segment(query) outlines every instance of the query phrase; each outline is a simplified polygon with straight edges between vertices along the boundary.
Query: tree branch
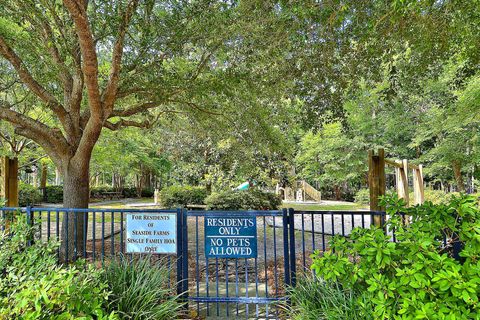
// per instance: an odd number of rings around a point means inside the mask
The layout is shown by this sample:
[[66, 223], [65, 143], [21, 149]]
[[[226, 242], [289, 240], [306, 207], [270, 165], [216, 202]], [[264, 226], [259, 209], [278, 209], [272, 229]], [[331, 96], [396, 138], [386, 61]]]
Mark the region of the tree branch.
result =
[[108, 118], [117, 117], [125, 117], [134, 115], [148, 110], [159, 106], [160, 104], [156, 102], [147, 102], [145, 103], [140, 104], [121, 110], [115, 110], [110, 114]]
[[55, 112], [59, 119], [62, 124], [66, 129], [70, 124], [66, 122], [68, 121], [67, 112], [54, 96], [52, 95], [36, 81], [26, 68], [23, 67], [23, 62], [13, 50], [6, 42], [4, 38], [0, 35], [0, 54], [11, 63], [14, 68], [19, 76], [21, 81], [35, 94], [43, 101], [44, 101], [51, 110]]
[[106, 115], [108, 115], [113, 109], [119, 82], [122, 56], [123, 56], [124, 41], [128, 25], [135, 10], [138, 4], [138, 0], [131, 0], [128, 4], [123, 16], [123, 18], [118, 32], [118, 36], [114, 45], [112, 56], [112, 65], [109, 80], [107, 84], [106, 88], [103, 94], [103, 100], [106, 110]]
[[189, 81], [192, 82], [197, 79], [203, 69], [206, 65], [208, 61], [215, 51], [220, 47], [221, 43], [215, 45], [213, 49], [207, 54], [206, 53], [206, 52], [203, 53], [199, 64], [196, 69]]
[[141, 122], [130, 120], [121, 119], [117, 122], [113, 123], [109, 121], [105, 121], [104, 127], [105, 127], [113, 131], [115, 131], [121, 128], [128, 127], [149, 128], [152, 126], [152, 122], [151, 124], [147, 119]]
[[172, 99], [171, 99], [167, 101], [169, 102], [181, 104], [184, 104], [203, 113], [209, 114], [212, 115], [224, 116], [224, 114], [222, 113], [212, 111], [204, 109], [199, 106], [195, 103], [191, 102], [178, 100]]
[[89, 101], [89, 105], [91, 110], [91, 115], [97, 118], [96, 121], [103, 119], [103, 111], [100, 94], [98, 80], [98, 61], [93, 37], [86, 12], [85, 2], [70, 0], [64, 0], [63, 2], [70, 14], [73, 20], [78, 38], [81, 54], [83, 61], [82, 65], [84, 78], [86, 84]]
[[36, 142], [46, 149], [48, 149], [54, 152], [54, 154], [61, 154], [66, 152], [64, 151], [68, 148], [68, 144], [60, 130], [56, 130], [42, 123], [24, 115], [8, 108], [8, 104], [0, 100], [0, 119], [4, 120], [10, 123], [14, 126], [16, 132]]

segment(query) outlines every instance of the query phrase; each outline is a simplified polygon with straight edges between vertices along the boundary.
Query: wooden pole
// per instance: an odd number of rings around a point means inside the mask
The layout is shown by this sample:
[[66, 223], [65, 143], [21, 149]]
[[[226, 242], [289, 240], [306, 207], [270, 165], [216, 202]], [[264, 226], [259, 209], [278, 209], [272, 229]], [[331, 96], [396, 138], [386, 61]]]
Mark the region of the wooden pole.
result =
[[414, 205], [416, 205], [423, 204], [424, 200], [424, 191], [423, 172], [423, 168], [420, 164], [418, 169], [413, 169], [413, 179], [414, 199]]
[[6, 206], [11, 207], [17, 207], [19, 202], [18, 193], [18, 159], [16, 158], [11, 159], [7, 157], [3, 157], [1, 160], [0, 179], [0, 197], [6, 198]]
[[398, 197], [404, 199], [405, 202], [408, 207], [409, 203], [409, 199], [408, 180], [408, 162], [405, 158], [403, 161], [398, 161], [398, 164], [402, 164], [401, 165], [396, 172], [398, 174], [397, 179], [397, 191]]
[[[385, 164], [384, 149], [378, 149], [378, 155], [375, 155], [373, 150], [368, 150], [368, 158], [369, 172], [368, 177], [370, 196], [370, 211], [384, 211], [386, 208], [379, 206], [379, 197], [384, 196], [386, 191], [385, 174]], [[379, 227], [383, 226], [382, 225], [382, 217], [378, 215], [374, 215], [374, 224]]]
[[[19, 203], [18, 190], [18, 158], [11, 159], [7, 157], [2, 157], [0, 163], [1, 161], [0, 172], [0, 197], [5, 198], [6, 200], [5, 206], [10, 207], [18, 207]], [[8, 232], [11, 223], [13, 218], [6, 217], [5, 222], [5, 231]]]

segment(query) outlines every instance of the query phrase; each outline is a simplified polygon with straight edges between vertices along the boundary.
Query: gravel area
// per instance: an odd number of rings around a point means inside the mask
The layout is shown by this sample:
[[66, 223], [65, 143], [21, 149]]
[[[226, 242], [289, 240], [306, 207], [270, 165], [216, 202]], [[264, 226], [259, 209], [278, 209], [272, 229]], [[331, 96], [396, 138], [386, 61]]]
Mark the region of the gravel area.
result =
[[[48, 237], [48, 230], [50, 229], [50, 237], [55, 238], [57, 234], [57, 229], [59, 234], [61, 234], [62, 227], [60, 221], [58, 230], [57, 228], [56, 221], [50, 221], [50, 228], [49, 226], [47, 221], [42, 221], [42, 229], [41, 233], [42, 239], [46, 240]], [[104, 238], [106, 239], [110, 238], [112, 234], [112, 229], [114, 234], [119, 234], [121, 230], [121, 226], [120, 222], [114, 222], [112, 227], [112, 222], [105, 222], [103, 230], [104, 234]], [[102, 236], [102, 223], [98, 221], [95, 225], [95, 240], [101, 240]], [[87, 241], [93, 240], [93, 235], [92, 222], [89, 223], [87, 230]], [[125, 229], [125, 221], [124, 223], [124, 231]]]
[[[354, 227], [368, 227], [371, 225], [372, 219], [369, 214], [361, 214], [360, 210], [358, 214], [299, 214], [301, 213], [295, 214], [294, 221], [294, 226], [296, 230], [302, 231], [309, 233], [316, 233], [330, 235], [339, 234], [347, 236], [350, 235], [351, 231]], [[283, 228], [283, 221], [282, 217], [275, 217], [275, 226], [279, 228]], [[268, 225], [273, 227], [274, 223], [274, 217], [267, 217]]]

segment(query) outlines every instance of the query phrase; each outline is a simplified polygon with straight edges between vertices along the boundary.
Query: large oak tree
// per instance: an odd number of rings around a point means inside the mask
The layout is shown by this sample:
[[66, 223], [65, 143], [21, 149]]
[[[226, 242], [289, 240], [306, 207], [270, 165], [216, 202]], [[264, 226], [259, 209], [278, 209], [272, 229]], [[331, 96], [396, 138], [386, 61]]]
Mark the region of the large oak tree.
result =
[[[0, 92], [0, 118], [14, 126], [15, 132], [36, 142], [45, 150], [62, 173], [64, 181], [64, 208], [88, 208], [89, 192], [89, 168], [92, 151], [104, 127], [114, 131], [124, 127], [149, 127], [161, 116], [171, 113], [193, 112], [223, 118], [229, 118], [219, 101], [232, 101], [238, 86], [247, 91], [261, 92], [268, 83], [254, 83], [252, 74], [263, 75], [275, 64], [272, 59], [277, 54], [266, 47], [256, 51], [251, 49], [264, 39], [258, 27], [264, 25], [271, 30], [276, 27], [265, 19], [275, 18], [272, 5], [256, 12], [247, 6], [214, 1], [170, 1], [136, 0], [111, 1], [101, 0], [24, 0], [16, 1], [0, 0], [0, 68], [3, 78], [8, 78], [23, 89], [23, 95], [34, 99], [31, 108], [19, 108], [15, 100]], [[68, 230], [71, 238], [76, 224], [79, 250], [83, 250], [83, 231], [87, 220], [84, 215], [63, 223], [64, 238]], [[255, 12], [265, 15], [255, 27], [249, 15]], [[264, 67], [253, 65], [253, 61], [267, 61]], [[70, 254], [74, 250], [70, 240]], [[237, 30], [245, 30], [245, 36]]]

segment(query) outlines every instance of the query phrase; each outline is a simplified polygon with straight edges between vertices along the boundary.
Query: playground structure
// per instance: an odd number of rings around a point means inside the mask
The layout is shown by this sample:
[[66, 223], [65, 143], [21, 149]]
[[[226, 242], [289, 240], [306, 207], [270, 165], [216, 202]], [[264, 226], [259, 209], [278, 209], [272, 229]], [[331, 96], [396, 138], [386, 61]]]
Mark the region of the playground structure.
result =
[[[406, 159], [400, 160], [393, 160], [385, 159], [385, 154], [384, 149], [378, 149], [376, 155], [373, 150], [369, 150], [368, 155], [368, 165], [369, 169], [368, 174], [368, 182], [370, 193], [370, 210], [375, 211], [383, 211], [386, 209], [380, 206], [378, 198], [386, 193], [385, 165], [394, 167], [395, 171], [396, 190], [398, 197], [404, 199], [408, 207], [409, 203], [410, 205], [409, 193], [408, 170], [412, 170], [413, 176], [413, 201], [414, 205], [421, 204], [424, 202], [423, 166], [411, 164]], [[375, 221], [375, 224], [379, 225], [381, 221]]]
[[304, 180], [299, 180], [301, 181], [297, 181], [295, 187], [291, 187], [287, 186], [282, 188], [278, 183], [276, 189], [276, 194], [281, 196], [283, 201], [294, 202], [292, 201], [301, 202], [311, 201], [316, 202], [321, 202], [321, 192], [316, 189]]

